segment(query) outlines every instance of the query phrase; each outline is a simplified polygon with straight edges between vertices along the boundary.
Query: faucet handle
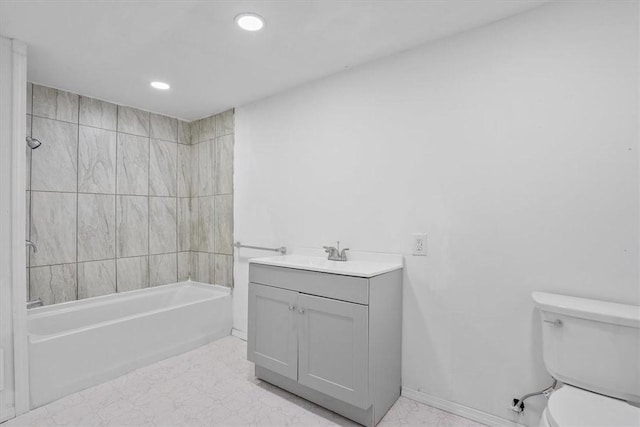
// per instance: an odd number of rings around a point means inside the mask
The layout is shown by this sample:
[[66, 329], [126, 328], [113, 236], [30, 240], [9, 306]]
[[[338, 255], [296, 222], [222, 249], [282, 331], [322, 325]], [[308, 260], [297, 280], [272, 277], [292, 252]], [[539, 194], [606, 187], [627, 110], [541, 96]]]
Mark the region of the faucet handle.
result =
[[350, 248], [345, 248], [341, 250], [339, 255], [341, 259], [341, 260], [345, 261], [347, 260], [346, 253], [349, 249]]
[[328, 246], [323, 246], [323, 249], [324, 247], [326, 253], [328, 253], [328, 260], [336, 260], [339, 256], [338, 249], [334, 248], [336, 247]]

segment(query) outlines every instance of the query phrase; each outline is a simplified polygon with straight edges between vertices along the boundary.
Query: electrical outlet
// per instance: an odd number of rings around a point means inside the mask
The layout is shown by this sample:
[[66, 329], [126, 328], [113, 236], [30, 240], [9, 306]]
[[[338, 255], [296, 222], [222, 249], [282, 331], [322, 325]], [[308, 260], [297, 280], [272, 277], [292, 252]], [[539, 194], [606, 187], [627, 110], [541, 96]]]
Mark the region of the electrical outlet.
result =
[[413, 239], [412, 254], [416, 256], [426, 256], [427, 246], [427, 237], [426, 233], [413, 233]]

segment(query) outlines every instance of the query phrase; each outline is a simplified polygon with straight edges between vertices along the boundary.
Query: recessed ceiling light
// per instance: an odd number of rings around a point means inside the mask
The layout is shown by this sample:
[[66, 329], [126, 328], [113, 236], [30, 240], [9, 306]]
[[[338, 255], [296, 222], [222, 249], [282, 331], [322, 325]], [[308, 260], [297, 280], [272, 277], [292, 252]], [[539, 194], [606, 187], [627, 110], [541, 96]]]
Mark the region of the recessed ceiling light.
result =
[[168, 90], [170, 87], [170, 85], [164, 82], [158, 81], [154, 81], [149, 84], [153, 87], [153, 88], [161, 90]]
[[257, 31], [263, 28], [265, 23], [264, 19], [260, 16], [254, 13], [243, 13], [236, 16], [235, 19], [236, 24], [241, 28], [247, 31]]

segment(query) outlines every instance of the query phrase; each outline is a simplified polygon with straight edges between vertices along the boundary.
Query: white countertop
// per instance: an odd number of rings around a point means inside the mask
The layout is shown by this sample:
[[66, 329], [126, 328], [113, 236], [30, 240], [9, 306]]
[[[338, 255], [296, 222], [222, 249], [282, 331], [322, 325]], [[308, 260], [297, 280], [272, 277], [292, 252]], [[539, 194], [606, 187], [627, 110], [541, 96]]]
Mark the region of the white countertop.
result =
[[329, 261], [323, 249], [312, 249], [302, 248], [293, 250], [291, 254], [250, 259], [249, 263], [290, 268], [336, 274], [368, 278], [403, 268], [403, 257], [399, 254], [388, 254], [353, 251], [347, 251], [348, 261]]

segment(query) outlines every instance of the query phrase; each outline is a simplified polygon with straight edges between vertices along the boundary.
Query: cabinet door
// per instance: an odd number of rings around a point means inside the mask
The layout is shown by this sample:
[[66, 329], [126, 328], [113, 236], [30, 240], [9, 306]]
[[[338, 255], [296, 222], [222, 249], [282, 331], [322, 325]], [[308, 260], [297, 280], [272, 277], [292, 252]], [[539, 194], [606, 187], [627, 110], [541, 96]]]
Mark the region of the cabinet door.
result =
[[299, 383], [366, 410], [370, 405], [368, 394], [368, 306], [325, 298], [301, 294], [298, 299], [299, 329], [299, 360], [298, 379]]
[[277, 288], [250, 283], [249, 288], [248, 359], [257, 365], [264, 367], [292, 379], [297, 381], [297, 324], [296, 319], [298, 293]]

